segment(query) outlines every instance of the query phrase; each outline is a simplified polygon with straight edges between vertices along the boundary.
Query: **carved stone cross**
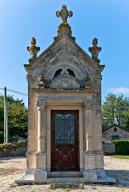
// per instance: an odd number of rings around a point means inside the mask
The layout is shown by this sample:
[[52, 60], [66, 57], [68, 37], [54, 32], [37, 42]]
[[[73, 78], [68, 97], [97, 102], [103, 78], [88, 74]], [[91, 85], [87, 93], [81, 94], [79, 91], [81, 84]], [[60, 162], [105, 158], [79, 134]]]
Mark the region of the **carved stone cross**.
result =
[[67, 21], [68, 17], [72, 17], [73, 13], [72, 11], [68, 11], [67, 8], [67, 6], [65, 5], [63, 5], [60, 11], [57, 11], [56, 14], [57, 17], [61, 17], [62, 21], [63, 21], [62, 24], [67, 24]]

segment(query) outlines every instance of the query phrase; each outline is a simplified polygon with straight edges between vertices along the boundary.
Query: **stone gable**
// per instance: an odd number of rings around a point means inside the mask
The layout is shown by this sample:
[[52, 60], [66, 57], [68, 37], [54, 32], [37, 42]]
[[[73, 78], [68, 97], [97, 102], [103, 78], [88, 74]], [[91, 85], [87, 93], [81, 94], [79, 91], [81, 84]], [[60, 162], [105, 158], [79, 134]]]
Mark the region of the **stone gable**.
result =
[[115, 125], [105, 131], [103, 133], [103, 139], [107, 141], [116, 140], [129, 140], [129, 132], [123, 129], [117, 125]]

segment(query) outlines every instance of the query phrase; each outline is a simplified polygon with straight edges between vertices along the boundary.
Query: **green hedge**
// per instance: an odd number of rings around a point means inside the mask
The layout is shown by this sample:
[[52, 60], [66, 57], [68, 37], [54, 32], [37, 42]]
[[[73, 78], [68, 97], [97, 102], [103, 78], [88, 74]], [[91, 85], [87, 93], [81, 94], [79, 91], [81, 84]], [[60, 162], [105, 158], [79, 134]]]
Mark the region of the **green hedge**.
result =
[[115, 143], [115, 153], [119, 155], [129, 155], [129, 140], [114, 140], [113, 143]]
[[0, 144], [0, 152], [5, 151], [12, 150], [16, 150], [17, 148], [27, 146], [27, 142], [18, 142], [14, 143], [2, 144]]

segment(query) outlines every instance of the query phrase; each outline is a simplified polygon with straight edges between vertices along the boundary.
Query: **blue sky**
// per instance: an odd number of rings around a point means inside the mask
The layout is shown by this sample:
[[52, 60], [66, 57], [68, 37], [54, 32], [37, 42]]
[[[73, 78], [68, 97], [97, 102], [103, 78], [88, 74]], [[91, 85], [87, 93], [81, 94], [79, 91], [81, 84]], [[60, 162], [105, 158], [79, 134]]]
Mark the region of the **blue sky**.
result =
[[[101, 46], [102, 50], [100, 54], [101, 64], [105, 64], [106, 66], [103, 73], [102, 90], [103, 100], [108, 93], [111, 92], [117, 94], [123, 93], [125, 96], [129, 96], [129, 0], [63, 0], [0, 0], [0, 88], [7, 86], [7, 88], [25, 93], [27, 93], [27, 88], [26, 73], [23, 64], [28, 63], [29, 54], [26, 48], [30, 43], [32, 35], [36, 37], [38, 46], [40, 46], [40, 53], [46, 49], [53, 41], [53, 37], [55, 37], [57, 33], [57, 29], [60, 23], [60, 19], [56, 17], [55, 12], [60, 9], [63, 4], [67, 5], [69, 10], [73, 10], [73, 17], [68, 21], [72, 28], [73, 34], [77, 42], [84, 50], [88, 52], [88, 48], [91, 44], [93, 38], [97, 37], [99, 41], [99, 46]], [[27, 97], [11, 93], [10, 94], [22, 99], [26, 102], [27, 101]], [[1, 89], [0, 93], [2, 93]]]

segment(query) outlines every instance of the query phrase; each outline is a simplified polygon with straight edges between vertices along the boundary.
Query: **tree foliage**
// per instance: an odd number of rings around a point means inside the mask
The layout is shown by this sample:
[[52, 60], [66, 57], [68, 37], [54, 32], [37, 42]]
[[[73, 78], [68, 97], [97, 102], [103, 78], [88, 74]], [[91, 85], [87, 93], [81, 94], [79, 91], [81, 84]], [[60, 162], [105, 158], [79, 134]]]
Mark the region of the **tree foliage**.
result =
[[[9, 135], [10, 137], [18, 135], [22, 137], [26, 137], [27, 135], [27, 120], [28, 122], [27, 111], [28, 113], [27, 109], [24, 104], [22, 100], [16, 99], [15, 100], [12, 96], [8, 96], [7, 99], [8, 118]], [[0, 134], [1, 132], [0, 137], [3, 135], [4, 129], [4, 97], [2, 96], [0, 96]], [[4, 139], [0, 138], [0, 142], [4, 141], [2, 140]]]
[[117, 96], [112, 94], [108, 94], [104, 103], [103, 104], [102, 115], [102, 119], [103, 129], [107, 129], [109, 127], [114, 124], [116, 124], [124, 128], [129, 129], [129, 98], [122, 96], [124, 95]]

